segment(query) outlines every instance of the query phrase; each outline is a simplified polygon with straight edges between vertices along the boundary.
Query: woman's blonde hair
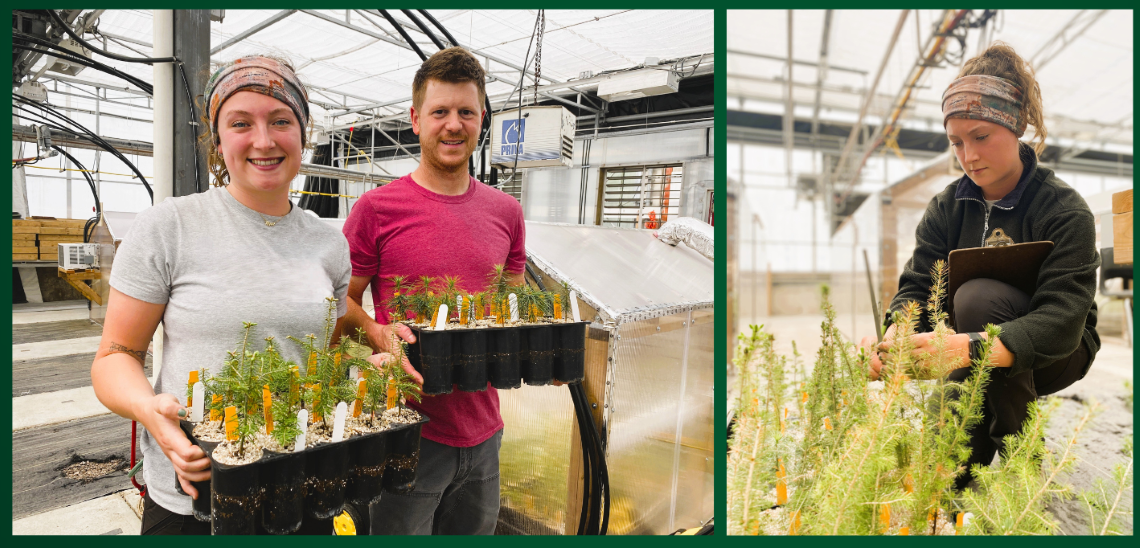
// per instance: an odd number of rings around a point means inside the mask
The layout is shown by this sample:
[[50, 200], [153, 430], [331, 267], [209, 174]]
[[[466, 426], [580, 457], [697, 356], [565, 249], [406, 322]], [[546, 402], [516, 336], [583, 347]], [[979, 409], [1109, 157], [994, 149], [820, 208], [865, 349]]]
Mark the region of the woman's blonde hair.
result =
[[1023, 91], [1021, 118], [1035, 129], [1032, 147], [1039, 156], [1044, 150], [1047, 131], [1044, 120], [1042, 101], [1039, 85], [1036, 80], [1033, 68], [1015, 52], [1013, 48], [1004, 42], [996, 41], [980, 54], [966, 62], [959, 73], [958, 78], [975, 75], [986, 75], [1004, 78], [1017, 84]]
[[[229, 182], [229, 173], [222, 156], [214, 143], [204, 97], [198, 96], [197, 101], [198, 110], [202, 113], [199, 127], [204, 128], [197, 138], [199, 147], [206, 150], [207, 156], [207, 170], [213, 177], [212, 186], [227, 186]], [[290, 61], [284, 57], [272, 55], [259, 55], [277, 61], [284, 65], [295, 74], [295, 69]], [[306, 132], [311, 132], [312, 127], [310, 119], [310, 127], [301, 128], [305, 148], [311, 148], [311, 138], [306, 138]], [[233, 61], [221, 64], [218, 69], [234, 64]], [[207, 68], [206, 73], [206, 79], [214, 72]]]

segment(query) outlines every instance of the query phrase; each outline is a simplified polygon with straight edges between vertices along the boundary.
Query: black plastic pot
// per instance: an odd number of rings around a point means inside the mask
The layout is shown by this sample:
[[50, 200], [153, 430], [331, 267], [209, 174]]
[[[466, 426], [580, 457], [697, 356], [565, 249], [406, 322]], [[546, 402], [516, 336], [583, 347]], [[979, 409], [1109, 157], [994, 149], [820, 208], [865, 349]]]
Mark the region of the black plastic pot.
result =
[[[211, 481], [208, 479], [200, 482], [191, 482], [192, 486], [198, 491], [198, 498], [192, 501], [192, 513], [197, 520], [208, 523], [211, 519]], [[197, 439], [193, 434], [193, 429], [198, 424], [183, 419], [180, 423], [180, 427], [192, 443], [200, 447], [209, 455], [219, 443], [201, 440]], [[179, 494], [186, 495], [177, 477], [175, 477], [175, 484], [176, 490]]]
[[416, 337], [416, 342], [409, 345], [407, 354], [410, 364], [424, 377], [423, 393], [427, 395], [438, 395], [452, 392], [453, 383], [452, 332], [447, 330], [438, 331], [421, 329], [417, 327], [412, 327]]
[[261, 525], [269, 534], [280, 535], [291, 534], [299, 530], [302, 525], [305, 499], [305, 471], [306, 455], [303, 451], [295, 453], [269, 453], [269, 457], [263, 462], [260, 471], [260, 478], [265, 497], [261, 507]]
[[345, 493], [345, 498], [348, 502], [366, 507], [371, 503], [379, 499], [382, 489], [382, 481], [388, 457], [388, 440], [390, 431], [387, 430], [349, 439], [346, 443], [349, 443], [349, 470], [348, 481]]
[[227, 465], [211, 459], [211, 503], [212, 507], [211, 518], [211, 527], [213, 535], [251, 535], [255, 533], [257, 510], [260, 497], [259, 474], [261, 462], [235, 466]]
[[469, 392], [484, 391], [487, 387], [487, 329], [465, 329], [452, 333], [454, 363], [453, 380], [460, 390]]
[[388, 456], [386, 470], [383, 477], [383, 490], [398, 494], [406, 494], [412, 492], [415, 487], [415, 474], [418, 463], [420, 442], [422, 427], [428, 420], [425, 416], [417, 423], [401, 426], [388, 432]]
[[343, 506], [348, 473], [348, 456], [349, 444], [345, 441], [324, 444], [306, 450], [305, 465], [306, 484], [305, 509], [307, 515], [317, 519], [332, 518], [340, 513]]
[[554, 353], [553, 330], [550, 325], [522, 326], [522, 336], [525, 340], [524, 349], [521, 353], [520, 366], [522, 377], [527, 385], [550, 385], [553, 380], [553, 357]]
[[555, 350], [553, 357], [553, 376], [555, 380], [566, 383], [577, 382], [584, 378], [585, 339], [588, 322], [573, 322], [575, 323], [556, 324], [552, 325]]
[[492, 328], [487, 331], [487, 375], [492, 387], [499, 389], [512, 389], [522, 387], [520, 368], [520, 330], [516, 328]]

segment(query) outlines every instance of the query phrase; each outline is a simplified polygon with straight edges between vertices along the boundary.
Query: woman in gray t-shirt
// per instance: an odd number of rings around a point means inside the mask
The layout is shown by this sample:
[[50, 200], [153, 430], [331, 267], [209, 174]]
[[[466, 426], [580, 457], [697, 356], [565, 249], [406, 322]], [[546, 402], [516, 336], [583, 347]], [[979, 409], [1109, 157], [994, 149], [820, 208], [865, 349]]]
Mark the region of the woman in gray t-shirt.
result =
[[[101, 402], [118, 415], [140, 422], [146, 429], [141, 439], [146, 486], [142, 534], [209, 533], [209, 523], [198, 523], [191, 515], [191, 496], [198, 496], [190, 482], [208, 480], [210, 462], [201, 449], [191, 444], [177, 425], [186, 416], [185, 393], [190, 370], [221, 368], [226, 352], [234, 349], [242, 334], [242, 322], [256, 322], [255, 335], [280, 340], [322, 332], [328, 297], [336, 297], [338, 319], [348, 310], [344, 299], [351, 274], [347, 242], [339, 230], [293, 206], [288, 190], [300, 167], [309, 113], [306, 90], [287, 63], [264, 57], [245, 57], [219, 69], [210, 79], [205, 94], [209, 127], [209, 166], [220, 186], [200, 194], [168, 199], [140, 213], [116, 255], [102, 340], [92, 367], [93, 388]], [[163, 362], [152, 389], [141, 365], [160, 320], [163, 324]], [[287, 342], [279, 345], [286, 358], [301, 363], [301, 351]], [[190, 496], [177, 493], [176, 480]]]

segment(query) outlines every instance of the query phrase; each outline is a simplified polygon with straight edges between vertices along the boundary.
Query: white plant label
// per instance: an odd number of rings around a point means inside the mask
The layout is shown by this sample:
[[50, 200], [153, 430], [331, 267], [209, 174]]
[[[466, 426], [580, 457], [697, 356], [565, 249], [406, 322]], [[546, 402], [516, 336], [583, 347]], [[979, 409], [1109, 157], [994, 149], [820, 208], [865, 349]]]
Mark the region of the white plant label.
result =
[[190, 412], [190, 421], [195, 423], [203, 421], [204, 395], [204, 385], [200, 382], [195, 382], [192, 388], [192, 404]]
[[509, 296], [509, 305], [510, 309], [511, 321], [519, 321], [519, 315], [517, 299], [516, 294], [512, 293]]
[[463, 310], [464, 298], [462, 295], [457, 295], [456, 298], [456, 303], [457, 307], [456, 310]]
[[352, 366], [350, 367], [349, 378], [352, 379], [356, 379], [360, 377], [360, 372], [358, 367], [356, 366]]
[[467, 297], [467, 309], [468, 321], [474, 324], [475, 318], [475, 305], [473, 296], [469, 295]]
[[433, 327], [437, 330], [445, 329], [448, 319], [448, 304], [441, 304], [438, 311], [436, 325]]
[[344, 436], [344, 430], [347, 411], [347, 404], [343, 401], [338, 403], [335, 410], [333, 431], [331, 437], [331, 442], [338, 442], [343, 440]]
[[577, 292], [572, 290], [569, 295], [570, 304], [572, 312], [572, 317], [574, 322], [578, 322], [581, 321], [579, 309], [578, 305]]
[[294, 451], [301, 451], [305, 449], [306, 443], [306, 434], [308, 423], [308, 410], [303, 409], [298, 412], [297, 421], [298, 426], [301, 431], [296, 438], [296, 442]]

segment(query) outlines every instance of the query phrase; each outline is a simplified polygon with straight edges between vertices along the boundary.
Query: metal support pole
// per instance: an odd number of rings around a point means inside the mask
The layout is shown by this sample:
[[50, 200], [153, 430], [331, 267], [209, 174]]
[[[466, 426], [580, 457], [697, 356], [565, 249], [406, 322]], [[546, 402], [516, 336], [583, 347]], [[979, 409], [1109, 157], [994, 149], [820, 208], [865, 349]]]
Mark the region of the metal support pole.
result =
[[[173, 87], [173, 158], [173, 196], [184, 196], [208, 189], [208, 173], [205, 147], [199, 147], [199, 131], [203, 128], [200, 109], [190, 107], [181, 74], [175, 66], [170, 65], [173, 70], [169, 81]], [[183, 62], [182, 69], [188, 82], [191, 97], [200, 97], [204, 92], [209, 65], [210, 10], [174, 10], [173, 15], [173, 54]]]

